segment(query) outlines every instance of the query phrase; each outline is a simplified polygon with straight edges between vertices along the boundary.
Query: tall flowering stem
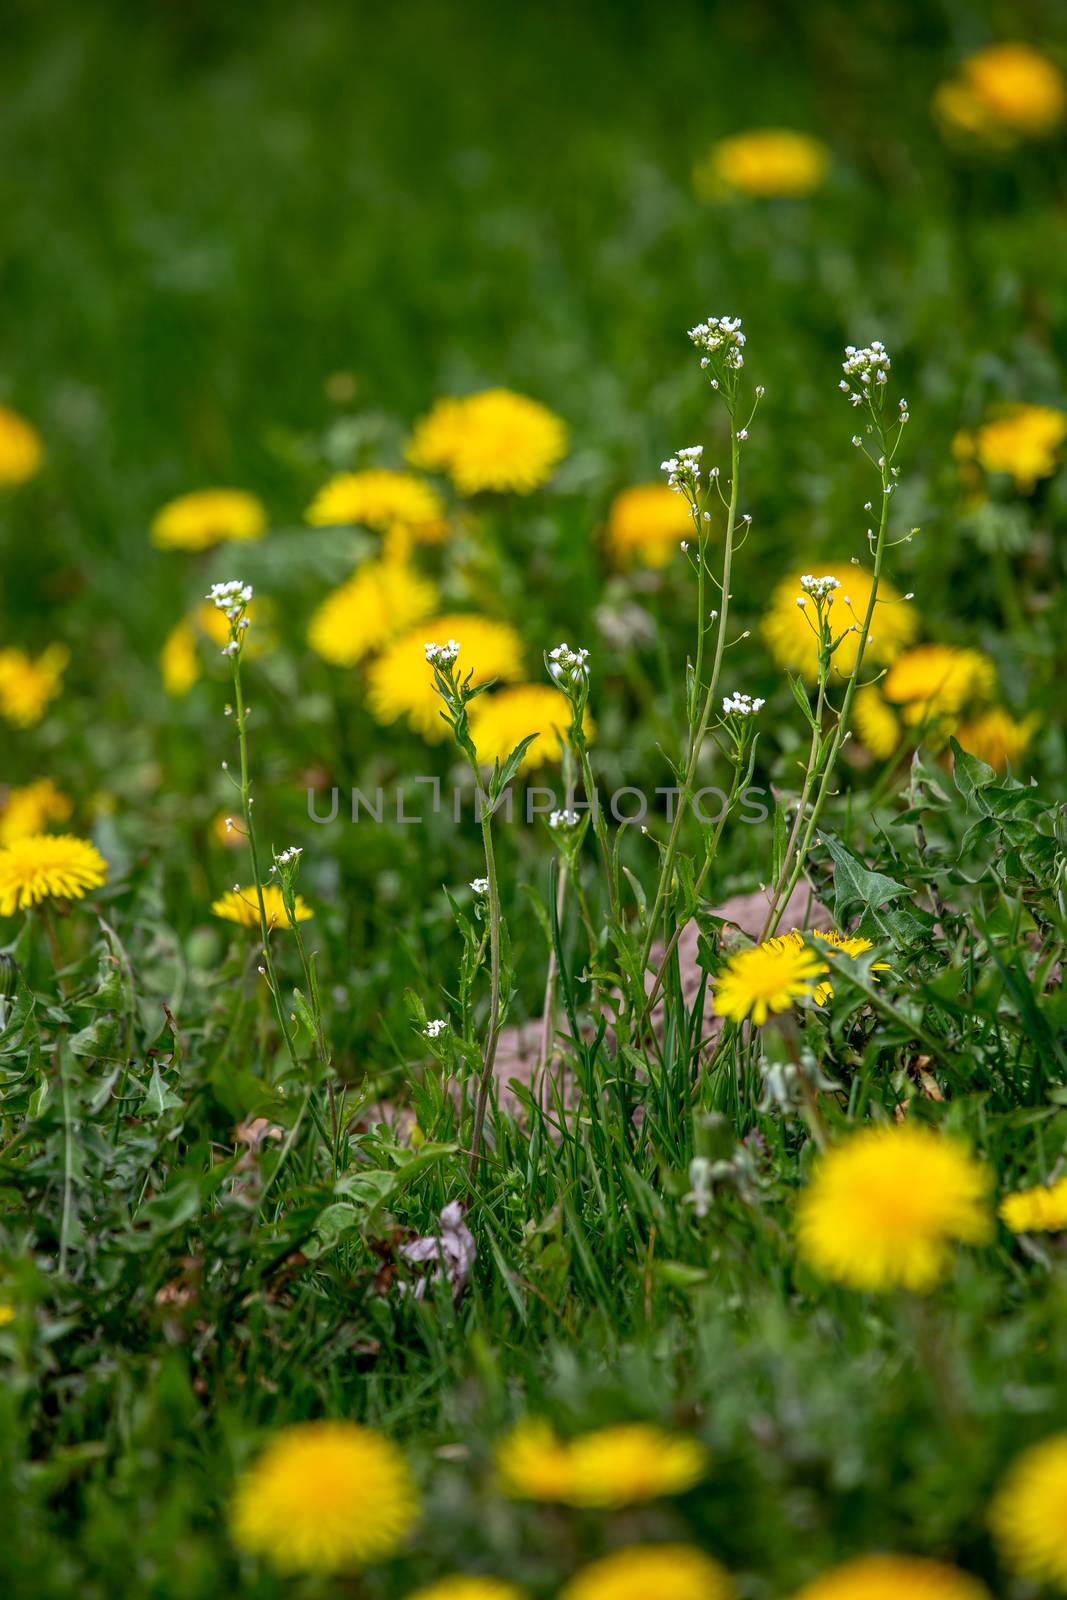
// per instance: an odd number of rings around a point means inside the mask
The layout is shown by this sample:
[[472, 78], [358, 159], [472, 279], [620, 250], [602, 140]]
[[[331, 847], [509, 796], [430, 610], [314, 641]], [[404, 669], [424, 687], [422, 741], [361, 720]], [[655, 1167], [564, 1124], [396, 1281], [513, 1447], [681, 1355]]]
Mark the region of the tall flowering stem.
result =
[[[809, 758], [797, 811], [761, 938], [772, 936], [805, 869], [812, 844], [829, 794], [835, 766], [848, 732], [852, 704], [861, 680], [863, 661], [870, 638], [887, 549], [897, 542], [887, 540], [890, 504], [900, 473], [894, 462], [909, 415], [906, 401], [900, 400], [895, 414], [887, 410], [886, 397], [891, 360], [883, 344], [875, 340], [869, 347], [847, 346], [840, 389], [852, 406], [866, 412], [865, 434], [853, 436], [853, 444], [867, 455], [878, 473], [881, 491], [877, 529], [867, 528], [867, 540], [873, 560], [872, 581], [867, 605], [862, 618], [853, 613], [852, 622], [835, 638], [829, 618], [833, 580], [809, 578], [801, 581], [806, 593], [797, 602], [814, 601], [820, 645], [819, 688]], [[825, 735], [822, 728], [832, 657], [847, 633], [857, 633], [856, 655], [831, 735]], [[869, 441], [873, 441], [878, 453], [872, 453]]]
[[[670, 487], [688, 502], [696, 536], [698, 617], [696, 650], [687, 685], [688, 744], [677, 803], [646, 928], [638, 972], [642, 984], [663, 909], [672, 885], [682, 826], [692, 801], [698, 765], [711, 723], [727, 641], [733, 559], [739, 519], [740, 461], [742, 447], [763, 391], [757, 387], [753, 406], [745, 422], [740, 420], [741, 386], [745, 341], [739, 318], [711, 318], [689, 330], [689, 338], [701, 352], [700, 367], [710, 373], [711, 387], [724, 402], [730, 422], [731, 450], [729, 493], [723, 496], [714, 467], [702, 484], [702, 446], [684, 448], [662, 464]], [[716, 581], [720, 592], [720, 604], [708, 617], [706, 606], [707, 540], [712, 513], [706, 508], [714, 489], [726, 512], [722, 577]], [[702, 685], [705, 645], [709, 621], [717, 624], [712, 665], [706, 689]]]

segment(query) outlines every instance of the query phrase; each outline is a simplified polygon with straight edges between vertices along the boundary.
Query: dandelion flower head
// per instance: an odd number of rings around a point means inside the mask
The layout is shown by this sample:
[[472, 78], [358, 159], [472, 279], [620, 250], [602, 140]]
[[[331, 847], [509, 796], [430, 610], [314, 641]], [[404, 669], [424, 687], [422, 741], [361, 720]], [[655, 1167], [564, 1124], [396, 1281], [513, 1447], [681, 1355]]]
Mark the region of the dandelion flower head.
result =
[[882, 683], [882, 691], [886, 700], [901, 708], [901, 715], [907, 724], [916, 725], [945, 716], [955, 716], [968, 702], [986, 700], [996, 691], [996, 671], [993, 662], [980, 651], [934, 643], [917, 646], [897, 657]]
[[859, 739], [872, 756], [879, 760], [888, 760], [897, 748], [901, 733], [900, 724], [895, 713], [885, 700], [879, 689], [871, 684], [857, 690], [853, 704], [853, 722]]
[[1067, 1433], [1056, 1434], [1027, 1449], [1011, 1464], [994, 1497], [989, 1514], [990, 1525], [1003, 1562], [1018, 1575], [1039, 1584], [1051, 1583], [1060, 1589], [1067, 1589]]
[[773, 938], [733, 955], [716, 981], [713, 1004], [716, 1014], [739, 1023], [749, 1019], [758, 1026], [766, 1022], [768, 1015], [788, 1010], [796, 1003], [813, 1001], [828, 966], [799, 936], [786, 935]]
[[11, 724], [20, 728], [30, 727], [41, 720], [49, 703], [61, 694], [63, 673], [70, 659], [66, 645], [52, 644], [35, 660], [18, 648], [0, 648], [0, 714]]
[[790, 129], [767, 128], [736, 135], [720, 141], [694, 167], [694, 189], [699, 200], [712, 201], [735, 193], [755, 198], [796, 198], [809, 195], [823, 185], [829, 161], [829, 152], [824, 144], [809, 135]]
[[342, 667], [354, 666], [435, 609], [439, 602], [436, 586], [405, 563], [393, 561], [371, 561], [358, 568], [352, 577], [327, 596], [315, 611], [308, 627], [308, 642], [312, 649], [329, 664]]
[[1035, 405], [1021, 404], [1005, 408], [997, 415], [973, 430], [961, 430], [953, 439], [953, 453], [963, 463], [975, 463], [988, 474], [1003, 474], [1012, 478], [1016, 490], [1023, 495], [1031, 493], [1040, 479], [1051, 476], [1058, 467], [1062, 447], [1067, 436], [1067, 414], [1053, 408]]
[[792, 1600], [990, 1600], [987, 1589], [978, 1580], [944, 1563], [910, 1556], [875, 1554], [854, 1559], [823, 1574], [805, 1586], [794, 1596]]
[[169, 501], [156, 514], [150, 527], [153, 544], [162, 549], [200, 551], [225, 541], [246, 542], [259, 539], [266, 530], [267, 520], [264, 508], [256, 497], [244, 491], [231, 489], [208, 489], [188, 493]]
[[1037, 715], [1031, 715], [1017, 722], [1003, 707], [994, 707], [963, 723], [956, 728], [956, 738], [964, 750], [1001, 772], [1018, 763], [1028, 749], [1038, 724]]
[[563, 421], [537, 401], [499, 387], [465, 397], [439, 399], [427, 416], [417, 424], [407, 451], [409, 462], [421, 469], [446, 473], [463, 496], [489, 491], [529, 494], [545, 483], [567, 451], [567, 431]]
[[[816, 681], [819, 668], [819, 642], [805, 609], [797, 605], [803, 574], [799, 571], [786, 577], [773, 591], [761, 628], [777, 665]], [[869, 664], [887, 664], [914, 639], [918, 623], [917, 613], [892, 585], [882, 578], [864, 659]], [[872, 579], [860, 566], [831, 564], [822, 568], [826, 576], [838, 580], [830, 615], [834, 636], [864, 619], [871, 595]], [[847, 676], [856, 662], [859, 630], [846, 632], [832, 659], [835, 672]]]
[[231, 1507], [231, 1527], [235, 1544], [244, 1551], [264, 1558], [282, 1572], [335, 1572], [357, 1568], [389, 1556], [397, 1550], [416, 1519], [418, 1507], [414, 1482], [402, 1454], [382, 1433], [350, 1423], [325, 1421], [293, 1425], [279, 1434], [240, 1478]]
[[306, 520], [311, 526], [324, 527], [361, 526], [385, 535], [397, 527], [407, 530], [414, 538], [427, 542], [440, 540], [444, 525], [444, 507], [435, 487], [412, 474], [384, 469], [337, 474], [319, 490], [306, 513]]
[[608, 514], [606, 540], [611, 553], [623, 564], [637, 563], [652, 567], [665, 566], [676, 554], [680, 544], [692, 530], [691, 514], [685, 500], [664, 483], [637, 485], [623, 490], [615, 497]]
[[425, 651], [427, 641], [456, 639], [460, 645], [459, 670], [462, 677], [473, 671], [475, 683], [493, 680], [513, 682], [522, 678], [522, 641], [510, 625], [474, 614], [450, 614], [430, 619], [393, 640], [367, 668], [367, 705], [375, 720], [387, 725], [404, 718], [427, 742], [438, 742], [446, 737], [448, 729], [441, 716], [442, 707]]
[[82, 898], [89, 889], [100, 887], [106, 880], [108, 868], [105, 860], [90, 842], [70, 835], [34, 834], [16, 838], [0, 851], [0, 915], [10, 915], [48, 900], [72, 900]]
[[446, 1577], [409, 1595], [406, 1600], [523, 1600], [523, 1592], [513, 1584], [496, 1577], [480, 1575], [455, 1574]]
[[592, 1508], [610, 1509], [687, 1491], [706, 1474], [708, 1462], [707, 1451], [699, 1441], [644, 1423], [623, 1424], [595, 1430], [570, 1441], [561, 1441], [547, 1422], [532, 1417], [518, 1424], [497, 1446], [495, 1457], [502, 1488], [513, 1497]]
[[45, 832], [50, 824], [68, 821], [73, 812], [73, 802], [57, 788], [52, 779], [46, 778], [25, 786], [9, 790], [4, 798], [0, 797], [0, 846], [6, 846], [16, 839]]
[[[560, 756], [559, 735], [565, 740], [572, 721], [567, 700], [557, 688], [543, 684], [521, 684], [485, 694], [475, 700], [470, 707], [471, 732], [480, 760], [490, 763], [498, 759], [502, 761], [529, 734], [536, 732], [537, 736], [520, 761], [519, 772], [524, 773], [546, 762], [559, 762]], [[592, 738], [592, 724], [587, 714], [585, 721], [586, 736]]]
[[[832, 956], [835, 951], [853, 958], [866, 953], [873, 948], [872, 941], [862, 936], [843, 935], [833, 930], [817, 930], [812, 930], [812, 936], [815, 940], [828, 947], [828, 953]], [[833, 988], [829, 981], [818, 984], [814, 996], [815, 1002], [820, 1005], [826, 1004], [833, 994]], [[890, 970], [890, 963], [883, 961], [872, 963], [870, 970], [872, 974]], [[793, 937], [801, 941], [801, 936], [795, 930]]]
[[30, 479], [38, 472], [44, 457], [43, 444], [37, 430], [17, 412], [5, 406], [0, 406], [0, 487], [14, 487]]
[[624, 1547], [594, 1561], [581, 1570], [562, 1588], [560, 1600], [729, 1600], [733, 1592], [728, 1574], [722, 1566], [701, 1550], [692, 1546], [663, 1544]]
[[821, 1156], [797, 1206], [797, 1235], [800, 1254], [819, 1274], [862, 1291], [884, 1291], [898, 1286], [923, 1293], [931, 1289], [948, 1273], [954, 1243], [979, 1243], [988, 1238], [991, 1226], [988, 1204], [989, 1171], [960, 1144], [924, 1127], [906, 1123], [897, 1126], [864, 1128]]
[[989, 46], [969, 56], [961, 65], [958, 75], [939, 86], [934, 98], [934, 109], [947, 126], [965, 134], [1010, 142], [1017, 138], [1040, 137], [1056, 131], [1067, 115], [1067, 83], [1061, 70], [1049, 58], [1022, 41], [1004, 41]]
[[[260, 927], [259, 906], [255, 885], [233, 888], [212, 903], [211, 911], [215, 916], [258, 931]], [[292, 925], [285, 908], [281, 887], [270, 883], [262, 888], [267, 928]], [[315, 915], [298, 894], [294, 899], [295, 922], [305, 922]]]
[[1067, 1176], [1049, 1185], [1041, 1185], [1005, 1195], [998, 1209], [998, 1214], [1007, 1227], [1015, 1233], [1044, 1232], [1059, 1232], [1067, 1229]]

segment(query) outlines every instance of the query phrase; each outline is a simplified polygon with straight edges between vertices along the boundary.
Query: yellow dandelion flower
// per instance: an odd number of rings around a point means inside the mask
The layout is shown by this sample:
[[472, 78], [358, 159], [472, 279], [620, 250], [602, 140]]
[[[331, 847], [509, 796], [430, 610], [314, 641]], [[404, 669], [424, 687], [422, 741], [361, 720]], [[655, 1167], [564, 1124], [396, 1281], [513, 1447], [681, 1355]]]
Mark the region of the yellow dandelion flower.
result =
[[1005, 1195], [998, 1209], [998, 1214], [1008, 1228], [1015, 1233], [1042, 1232], [1058, 1232], [1067, 1229], [1067, 1176], [1050, 1185], [1041, 1185]]
[[768, 128], [737, 135], [720, 141], [695, 165], [693, 174], [694, 190], [699, 200], [712, 202], [732, 194], [741, 194], [755, 198], [794, 198], [809, 195], [823, 185], [829, 161], [829, 151], [825, 145], [813, 137], [793, 130]]
[[[842, 935], [832, 930], [825, 931], [812, 929], [812, 937], [829, 947], [827, 952], [832, 955], [834, 951], [842, 952], [851, 958], [865, 953], [873, 948], [872, 941], [860, 936]], [[833, 995], [833, 988], [829, 981], [818, 984], [814, 993], [815, 1002], [820, 1005], [826, 1004]], [[872, 975], [877, 972], [891, 970], [889, 962], [881, 961], [872, 964], [871, 971]], [[794, 930], [793, 937], [802, 942], [801, 936]]]
[[0, 1327], [8, 1326], [15, 1321], [17, 1314], [16, 1308], [13, 1305], [5, 1303], [0, 1303]]
[[245, 542], [259, 539], [267, 529], [265, 509], [256, 497], [244, 491], [228, 489], [208, 489], [187, 493], [168, 502], [156, 513], [151, 525], [152, 542], [161, 549], [202, 551], [224, 541]]
[[87, 890], [103, 885], [107, 877], [108, 865], [92, 843], [70, 835], [35, 834], [17, 838], [0, 851], [0, 915], [7, 916], [49, 899], [73, 900], [82, 898]]
[[449, 731], [441, 716], [442, 704], [434, 686], [433, 673], [425, 658], [425, 642], [456, 639], [461, 647], [458, 667], [463, 676], [473, 671], [475, 683], [490, 680], [514, 681], [522, 677], [522, 641], [510, 625], [473, 614], [450, 614], [434, 617], [392, 641], [367, 669], [367, 705], [374, 719], [387, 725], [404, 718], [429, 743], [444, 739]]
[[[811, 623], [796, 602], [802, 573], [790, 575], [774, 589], [761, 629], [774, 658], [779, 665], [815, 682], [818, 675], [818, 642]], [[890, 663], [914, 638], [917, 628], [917, 613], [884, 578], [879, 585], [879, 597], [864, 658], [867, 665]], [[861, 569], [850, 565], [819, 564], [818, 574], [836, 577], [840, 584], [831, 614], [835, 630], [844, 629], [852, 620], [852, 613], [862, 621], [871, 597], [871, 577]], [[834, 669], [846, 676], [855, 664], [858, 636], [847, 632], [833, 658]]]
[[888, 760], [897, 749], [901, 734], [898, 718], [875, 686], [870, 685], [858, 690], [853, 701], [852, 717], [856, 735], [872, 756], [879, 760]]
[[567, 450], [567, 431], [564, 422], [537, 401], [504, 389], [492, 389], [462, 398], [439, 399], [427, 417], [417, 424], [407, 452], [409, 461], [418, 468], [447, 473], [463, 496], [487, 491], [529, 494], [546, 482]]
[[496, 1445], [495, 1457], [501, 1488], [512, 1497], [597, 1509], [621, 1508], [638, 1502], [688, 1491], [707, 1473], [708, 1453], [698, 1440], [669, 1432], [653, 1424], [624, 1424], [596, 1430], [571, 1441], [561, 1441], [546, 1420], [527, 1417]]
[[768, 1015], [790, 1009], [794, 1003], [813, 1001], [822, 974], [828, 971], [827, 965], [796, 935], [791, 934], [771, 939], [734, 955], [716, 981], [714, 1004], [716, 1014], [739, 1023], [750, 1018], [758, 1026], [766, 1022]]
[[[260, 929], [259, 906], [255, 885], [229, 890], [213, 903], [211, 909], [214, 915], [247, 928]], [[280, 887], [273, 883], [262, 888], [264, 907], [268, 928], [292, 925], [286, 912]], [[298, 894], [295, 898], [295, 922], [310, 920], [315, 915]]]
[[68, 821], [73, 812], [73, 802], [58, 789], [51, 779], [45, 778], [26, 786], [9, 790], [0, 805], [0, 847], [6, 846], [19, 838], [44, 832], [50, 823], [60, 823]]
[[49, 703], [61, 693], [63, 673], [70, 659], [68, 648], [59, 644], [52, 644], [35, 661], [18, 648], [0, 649], [0, 714], [16, 727], [26, 728], [40, 721]]
[[620, 1548], [587, 1565], [563, 1587], [559, 1600], [729, 1600], [733, 1592], [728, 1574], [720, 1564], [695, 1547], [663, 1544]]
[[402, 1454], [390, 1440], [373, 1430], [347, 1422], [321, 1421], [290, 1426], [275, 1438], [239, 1480], [231, 1507], [231, 1529], [237, 1547], [265, 1559], [282, 1572], [335, 1572], [360, 1567], [390, 1556], [398, 1549], [417, 1518], [418, 1504], [413, 1478]]
[[980, 50], [962, 63], [958, 76], [942, 84], [934, 95], [934, 110], [948, 128], [970, 135], [1010, 141], [1020, 137], [1040, 137], [1054, 132], [1067, 116], [1067, 83], [1062, 72], [1051, 60], [1024, 42], [1005, 41]]
[[196, 635], [193, 625], [188, 618], [182, 618], [167, 636], [160, 654], [160, 669], [165, 690], [172, 697], [179, 698], [185, 695], [200, 677], [200, 666]]
[[44, 451], [42, 440], [35, 428], [23, 417], [8, 407], [0, 406], [0, 487], [10, 487], [19, 485], [33, 477], [38, 471], [43, 461]]
[[944, 1563], [915, 1557], [884, 1554], [873, 1554], [852, 1560], [823, 1574], [805, 1586], [794, 1596], [794, 1600], [989, 1600], [988, 1590], [978, 1580]]
[[662, 567], [677, 554], [680, 543], [693, 533], [689, 507], [682, 497], [663, 484], [642, 484], [623, 490], [615, 498], [609, 510], [606, 533], [608, 547], [623, 564], [634, 562], [653, 567]]
[[1003, 1560], [1016, 1574], [1040, 1584], [1050, 1583], [1061, 1589], [1067, 1589], [1067, 1433], [1058, 1433], [1027, 1449], [1011, 1464], [991, 1504], [988, 1520]]
[[437, 543], [445, 529], [443, 503], [433, 486], [411, 474], [384, 469], [337, 474], [319, 490], [305, 516], [309, 525], [324, 527], [361, 526], [384, 534], [398, 528], [406, 530], [415, 538]]
[[[471, 733], [481, 761], [491, 765], [497, 759], [502, 760], [528, 735], [535, 732], [538, 736], [525, 752], [519, 767], [520, 775], [546, 762], [558, 762], [560, 758], [559, 735], [566, 741], [571, 719], [568, 703], [559, 690], [549, 685], [523, 684], [483, 695], [474, 701], [470, 708]], [[594, 731], [592, 722], [586, 713], [584, 725], [587, 738], [591, 739]]]
[[313, 614], [308, 629], [308, 643], [317, 654], [333, 666], [352, 667], [435, 609], [440, 600], [435, 585], [406, 565], [395, 561], [369, 562], [359, 568], [351, 578], [325, 598]]
[[880, 1291], [900, 1287], [922, 1292], [932, 1289], [951, 1267], [953, 1242], [980, 1243], [989, 1237], [991, 1226], [987, 1202], [989, 1171], [960, 1144], [912, 1122], [864, 1129], [820, 1157], [797, 1206], [797, 1239], [801, 1256], [822, 1275], [862, 1291]]
[[1033, 491], [1038, 480], [1052, 475], [1058, 468], [1062, 447], [1067, 436], [1067, 414], [1050, 407], [1020, 404], [1006, 408], [976, 429], [959, 431], [953, 439], [953, 453], [964, 466], [975, 463], [987, 473], [1010, 475], [1018, 492], [1026, 495]]
[[421, 1589], [408, 1596], [408, 1600], [523, 1600], [523, 1591], [512, 1584], [496, 1577], [475, 1575], [454, 1574]]
[[501, 1487], [504, 1492], [516, 1498], [550, 1502], [566, 1502], [570, 1488], [570, 1450], [568, 1444], [560, 1440], [548, 1422], [538, 1418], [526, 1418], [519, 1422], [512, 1431], [496, 1444], [494, 1457]]
[[956, 731], [956, 738], [963, 749], [999, 771], [1005, 771], [1009, 765], [1016, 765], [1029, 747], [1040, 720], [1035, 713], [1017, 722], [1002, 707], [994, 707], [971, 720], [960, 724]]
[[996, 691], [996, 670], [992, 661], [979, 651], [938, 644], [923, 644], [897, 657], [882, 684], [882, 691], [886, 700], [900, 707], [903, 720], [913, 726], [958, 713], [968, 702], [985, 700]]

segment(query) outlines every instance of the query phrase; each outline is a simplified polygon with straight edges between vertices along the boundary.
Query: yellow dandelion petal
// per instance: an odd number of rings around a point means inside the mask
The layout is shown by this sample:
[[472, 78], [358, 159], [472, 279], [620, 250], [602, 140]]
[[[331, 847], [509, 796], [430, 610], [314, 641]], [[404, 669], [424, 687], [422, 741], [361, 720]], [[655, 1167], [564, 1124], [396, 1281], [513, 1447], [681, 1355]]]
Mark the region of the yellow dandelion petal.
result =
[[418, 1506], [414, 1483], [403, 1455], [388, 1438], [370, 1429], [347, 1422], [312, 1422], [289, 1427], [275, 1438], [239, 1480], [231, 1508], [231, 1529], [238, 1548], [264, 1558], [283, 1572], [336, 1572], [360, 1567], [390, 1556], [398, 1549], [417, 1518]]
[[0, 1303], [0, 1327], [4, 1327], [9, 1325], [15, 1321], [17, 1314], [15, 1306], [5, 1303]]
[[5, 406], [0, 406], [0, 487], [14, 487], [32, 478], [39, 470], [44, 457], [44, 447], [40, 436], [35, 428], [17, 412]]
[[697, 199], [714, 201], [730, 194], [741, 194], [755, 198], [795, 198], [809, 195], [823, 185], [829, 162], [829, 150], [820, 141], [795, 130], [768, 128], [744, 133], [720, 141], [695, 165], [693, 177]]
[[447, 473], [463, 496], [490, 491], [529, 494], [546, 482], [567, 450], [567, 431], [563, 421], [538, 402], [504, 389], [492, 389], [466, 397], [439, 400], [426, 418], [417, 424], [406, 453], [410, 462], [420, 468]]
[[[259, 904], [255, 885], [229, 890], [211, 904], [212, 913], [221, 918], [258, 931], [260, 927]], [[267, 927], [291, 926], [280, 887], [271, 883], [262, 890]], [[315, 915], [298, 894], [295, 898], [295, 922], [308, 921]]]
[[[774, 590], [761, 628], [775, 661], [785, 669], [798, 672], [810, 681], [818, 679], [818, 639], [802, 608], [796, 605], [802, 575], [799, 571], [783, 580]], [[915, 610], [884, 578], [879, 585], [879, 598], [864, 659], [868, 665], [890, 663], [915, 637], [918, 619]], [[835, 593], [831, 617], [835, 632], [848, 626], [854, 615], [862, 621], [871, 597], [871, 577], [861, 569], [851, 565], [819, 564], [817, 574], [836, 577], [841, 587]], [[834, 670], [847, 676], [855, 663], [859, 635], [847, 632], [833, 658]]]
[[627, 488], [616, 496], [609, 510], [605, 540], [613, 555], [623, 564], [638, 563], [653, 567], [663, 567], [677, 554], [681, 542], [692, 535], [692, 523], [688, 506], [682, 497], [663, 484], [647, 484]]
[[389, 561], [366, 563], [345, 583], [326, 597], [312, 616], [308, 631], [308, 644], [323, 659], [333, 665], [347, 667], [356, 664], [434, 610], [440, 601], [435, 585], [404, 564]]
[[256, 497], [244, 491], [229, 489], [208, 489], [188, 493], [169, 501], [156, 513], [151, 526], [152, 542], [162, 549], [201, 551], [223, 541], [245, 542], [259, 539], [267, 529], [265, 509]]
[[494, 1458], [500, 1486], [503, 1492], [515, 1498], [564, 1503], [569, 1499], [571, 1458], [568, 1446], [558, 1438], [548, 1422], [538, 1418], [525, 1418], [510, 1433], [496, 1443]]
[[900, 741], [901, 727], [897, 717], [878, 689], [872, 685], [860, 689], [855, 695], [852, 711], [853, 722], [857, 736], [872, 756], [880, 760], [888, 760], [895, 752]]
[[181, 698], [191, 689], [200, 676], [200, 664], [195, 630], [189, 618], [182, 618], [168, 634], [158, 659], [165, 692], [175, 698]]
[[1037, 715], [1033, 714], [1020, 721], [1014, 719], [1002, 707], [994, 707], [980, 715], [959, 725], [955, 736], [963, 749], [1001, 772], [1018, 763], [1028, 748], [1039, 723]]
[[948, 127], [964, 133], [1009, 141], [1021, 137], [1042, 137], [1055, 131], [1067, 118], [1067, 81], [1057, 65], [1030, 45], [1016, 41], [1003, 41], [976, 52], [961, 64], [959, 75], [941, 86], [934, 97], [934, 110]]
[[52, 644], [35, 661], [18, 648], [0, 649], [0, 713], [15, 727], [26, 728], [40, 721], [49, 703], [61, 694], [63, 673], [70, 659], [68, 648], [59, 644]]
[[1004, 1563], [1020, 1576], [1040, 1584], [1050, 1583], [1061, 1589], [1067, 1589], [1067, 1432], [1053, 1435], [1025, 1451], [1011, 1464], [990, 1506], [989, 1523]]
[[432, 670], [425, 658], [425, 643], [456, 639], [460, 644], [459, 670], [463, 676], [472, 671], [476, 683], [490, 680], [515, 681], [522, 677], [522, 643], [516, 631], [507, 624], [472, 614], [454, 614], [433, 617], [392, 641], [367, 668], [367, 705], [374, 719], [387, 725], [404, 718], [428, 742], [440, 742], [449, 732], [441, 716], [442, 704], [434, 686]]
[[1001, 1202], [997, 1213], [1010, 1230], [1017, 1233], [1040, 1232], [1058, 1232], [1067, 1229], [1067, 1178], [1062, 1178], [1050, 1185], [1042, 1185], [1008, 1194]]
[[[559, 735], [566, 741], [571, 719], [568, 703], [560, 691], [549, 685], [525, 684], [488, 693], [475, 700], [470, 707], [471, 732], [480, 760], [490, 765], [496, 760], [502, 761], [528, 734], [538, 734], [525, 753], [518, 769], [521, 775], [546, 762], [559, 762], [560, 756]], [[584, 726], [587, 738], [592, 739], [594, 730], [591, 719], [586, 715]]]
[[975, 1578], [941, 1562], [908, 1556], [874, 1554], [852, 1560], [821, 1575], [799, 1591], [792, 1600], [990, 1600], [987, 1588]]
[[37, 834], [17, 838], [0, 851], [0, 915], [8, 916], [49, 899], [73, 900], [82, 898], [88, 890], [105, 884], [108, 870], [107, 863], [91, 842], [69, 835]]
[[589, 1508], [619, 1508], [654, 1498], [685, 1493], [706, 1475], [709, 1455], [700, 1441], [667, 1431], [655, 1425], [638, 1423], [603, 1428], [577, 1438], [570, 1445], [569, 1491], [566, 1503]]
[[[872, 941], [860, 936], [842, 935], [832, 930], [812, 930], [812, 937], [828, 947], [828, 954], [832, 955], [836, 950], [852, 957], [863, 954], [873, 948]], [[817, 986], [814, 997], [817, 1004], [824, 1005], [833, 995], [832, 983], [824, 982]], [[871, 970], [872, 975], [878, 972], [891, 970], [890, 963], [883, 961], [872, 963]]]
[[59, 790], [49, 777], [20, 788], [12, 788], [0, 802], [0, 848], [20, 838], [45, 832], [49, 824], [67, 822], [73, 813], [73, 802]]
[[939, 718], [955, 716], [967, 703], [988, 699], [996, 690], [996, 671], [994, 663], [983, 652], [938, 644], [923, 644], [897, 657], [882, 683], [882, 692], [886, 700], [899, 707], [904, 721], [913, 727]]
[[559, 1600], [729, 1600], [733, 1592], [729, 1577], [724, 1568], [701, 1550], [691, 1546], [662, 1544], [626, 1547], [616, 1550], [586, 1566], [563, 1587]]
[[752, 948], [733, 955], [715, 983], [714, 1010], [719, 1015], [739, 1023], [749, 1019], [758, 1026], [764, 1024], [769, 1014], [789, 1010], [795, 1003], [813, 1000], [820, 976], [828, 970], [826, 963], [805, 945], [799, 933], [794, 933], [770, 939]]
[[419, 537], [420, 529], [426, 529], [429, 542], [440, 540], [443, 525], [444, 507], [439, 495], [432, 485], [411, 474], [384, 469], [337, 474], [319, 490], [306, 514], [306, 521], [313, 526], [332, 527], [361, 526], [383, 534], [400, 527]]
[[1007, 407], [977, 428], [958, 433], [953, 443], [954, 453], [961, 462], [974, 461], [987, 473], [1010, 475], [1017, 490], [1024, 494], [1032, 492], [1038, 480], [1052, 475], [1057, 469], [1067, 433], [1067, 413], [1040, 405], [1020, 404]]
[[406, 1600], [523, 1600], [523, 1591], [507, 1581], [491, 1576], [456, 1574], [446, 1577], [409, 1595]]
[[991, 1179], [987, 1168], [958, 1143], [922, 1126], [907, 1124], [867, 1128], [820, 1156], [796, 1209], [797, 1237], [800, 1255], [823, 1276], [863, 1291], [884, 1291], [898, 1286], [925, 1293], [944, 1277], [952, 1262], [952, 1243], [980, 1243], [989, 1237], [991, 1225], [987, 1199]]

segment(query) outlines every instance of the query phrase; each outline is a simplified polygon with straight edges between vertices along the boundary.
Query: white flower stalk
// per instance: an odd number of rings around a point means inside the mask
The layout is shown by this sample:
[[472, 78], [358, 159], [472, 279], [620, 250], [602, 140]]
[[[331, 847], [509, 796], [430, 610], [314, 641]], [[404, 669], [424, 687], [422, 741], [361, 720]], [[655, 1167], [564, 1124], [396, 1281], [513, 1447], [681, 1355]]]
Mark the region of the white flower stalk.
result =
[[712, 362], [713, 358], [719, 358], [725, 367], [733, 371], [739, 371], [744, 365], [744, 349], [746, 341], [740, 318], [722, 317], [710, 317], [688, 330], [688, 336], [695, 346], [702, 351], [701, 367], [706, 369]]
[[695, 502], [699, 493], [701, 469], [700, 463], [703, 453], [703, 445], [678, 448], [675, 454], [661, 463], [661, 469], [667, 476], [667, 486], [691, 502]]
[[724, 698], [722, 703], [724, 715], [729, 716], [733, 715], [745, 718], [755, 716], [766, 703], [763, 698], [754, 698], [743, 692], [736, 692], [732, 695]]

